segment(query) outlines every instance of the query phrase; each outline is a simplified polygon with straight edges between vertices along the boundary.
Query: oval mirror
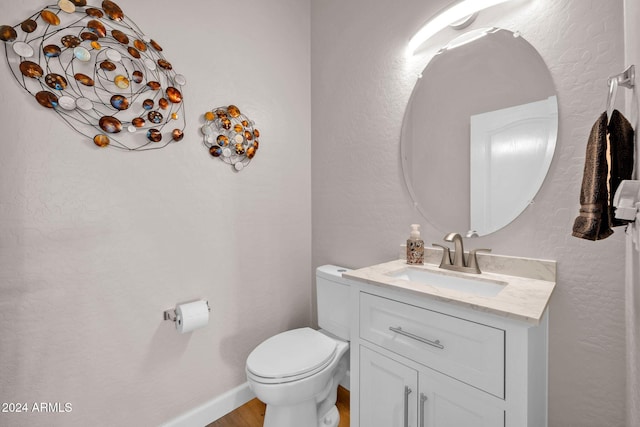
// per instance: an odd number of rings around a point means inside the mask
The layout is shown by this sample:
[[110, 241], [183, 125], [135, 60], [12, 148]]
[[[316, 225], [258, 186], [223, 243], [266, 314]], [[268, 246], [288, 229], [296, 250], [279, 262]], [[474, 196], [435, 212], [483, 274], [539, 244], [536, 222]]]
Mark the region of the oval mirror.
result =
[[441, 231], [466, 233], [468, 237], [487, 235], [509, 224], [529, 205], [540, 188], [551, 163], [556, 144], [558, 120], [556, 92], [550, 72], [535, 48], [520, 36], [504, 29], [486, 28], [465, 33], [451, 42], [433, 57], [424, 70], [413, 91], [404, 117], [401, 140], [401, 158], [405, 180], [416, 207], [429, 222]]

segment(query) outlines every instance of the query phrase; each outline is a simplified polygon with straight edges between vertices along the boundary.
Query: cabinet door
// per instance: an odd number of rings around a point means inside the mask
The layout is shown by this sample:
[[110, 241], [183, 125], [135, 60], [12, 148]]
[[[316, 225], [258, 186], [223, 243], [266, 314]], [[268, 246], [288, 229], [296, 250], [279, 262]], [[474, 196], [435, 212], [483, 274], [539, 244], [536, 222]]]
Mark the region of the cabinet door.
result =
[[419, 373], [419, 427], [504, 427], [504, 410], [496, 405], [495, 400], [479, 390], [436, 373], [427, 371]]
[[360, 427], [417, 427], [417, 412], [418, 376], [417, 371], [365, 347], [360, 346]]

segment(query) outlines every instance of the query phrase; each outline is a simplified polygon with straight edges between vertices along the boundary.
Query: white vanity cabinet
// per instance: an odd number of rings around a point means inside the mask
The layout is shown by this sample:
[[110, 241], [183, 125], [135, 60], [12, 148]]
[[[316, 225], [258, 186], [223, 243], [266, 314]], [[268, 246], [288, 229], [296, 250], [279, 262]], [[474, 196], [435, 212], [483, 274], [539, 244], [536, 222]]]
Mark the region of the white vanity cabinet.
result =
[[360, 397], [359, 426], [382, 427], [432, 426], [437, 427], [454, 426], [493, 427], [504, 426], [504, 409], [491, 405], [491, 401], [477, 392], [425, 368], [418, 370], [404, 365], [392, 357], [385, 356], [365, 346], [360, 346]]
[[409, 425], [416, 426], [418, 404], [417, 400], [418, 390], [418, 372], [411, 368], [391, 358], [382, 355], [362, 345], [360, 349], [360, 408], [359, 412], [360, 416], [359, 425], [397, 427]]
[[387, 287], [355, 281], [351, 288], [352, 321], [351, 344], [351, 425], [355, 427], [545, 427], [547, 423], [547, 318], [546, 312], [537, 324], [482, 312], [451, 302], [444, 302]]

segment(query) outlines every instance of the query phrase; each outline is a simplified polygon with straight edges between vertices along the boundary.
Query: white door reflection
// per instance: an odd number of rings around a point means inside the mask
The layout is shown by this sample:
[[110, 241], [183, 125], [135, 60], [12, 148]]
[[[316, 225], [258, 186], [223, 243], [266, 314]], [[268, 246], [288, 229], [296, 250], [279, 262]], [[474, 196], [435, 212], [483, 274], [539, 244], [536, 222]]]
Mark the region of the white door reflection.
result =
[[556, 96], [552, 96], [544, 100], [470, 116], [470, 233], [486, 235], [510, 223], [531, 203], [536, 193], [541, 186], [551, 162], [555, 148], [558, 120]]

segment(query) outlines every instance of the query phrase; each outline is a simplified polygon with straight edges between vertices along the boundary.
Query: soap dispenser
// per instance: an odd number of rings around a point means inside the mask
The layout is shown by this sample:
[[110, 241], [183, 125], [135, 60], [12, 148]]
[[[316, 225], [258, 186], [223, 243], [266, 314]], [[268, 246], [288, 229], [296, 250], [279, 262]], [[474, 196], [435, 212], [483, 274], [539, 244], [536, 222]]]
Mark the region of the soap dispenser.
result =
[[407, 241], [406, 249], [407, 251], [407, 264], [424, 264], [424, 242], [420, 236], [420, 224], [412, 224], [411, 227], [410, 237]]

